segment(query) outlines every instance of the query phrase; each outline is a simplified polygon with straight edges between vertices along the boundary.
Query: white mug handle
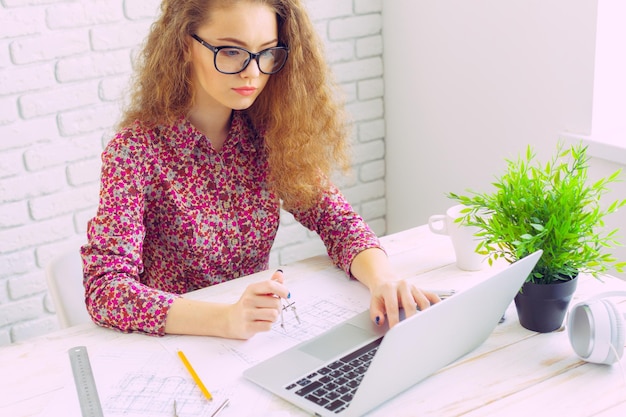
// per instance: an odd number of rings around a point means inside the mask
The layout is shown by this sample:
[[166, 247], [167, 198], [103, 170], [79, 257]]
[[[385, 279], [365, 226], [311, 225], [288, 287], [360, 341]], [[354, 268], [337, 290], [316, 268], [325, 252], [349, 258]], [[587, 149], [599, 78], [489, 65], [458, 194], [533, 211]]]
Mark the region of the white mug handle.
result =
[[437, 234], [448, 235], [448, 230], [446, 222], [446, 215], [440, 214], [430, 216], [428, 220], [428, 224], [429, 228], [432, 232]]

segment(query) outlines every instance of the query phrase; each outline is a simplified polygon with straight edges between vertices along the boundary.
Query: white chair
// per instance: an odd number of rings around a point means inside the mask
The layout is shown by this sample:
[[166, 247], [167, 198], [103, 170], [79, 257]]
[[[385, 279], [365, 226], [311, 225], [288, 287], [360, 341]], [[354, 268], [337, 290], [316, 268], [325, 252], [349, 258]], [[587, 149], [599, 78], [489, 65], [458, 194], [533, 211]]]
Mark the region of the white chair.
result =
[[54, 303], [61, 328], [71, 327], [80, 324], [87, 323], [92, 321], [86, 309], [84, 300], [85, 296], [83, 281], [82, 261], [78, 248], [62, 254], [51, 261], [46, 268], [46, 277], [50, 295]]

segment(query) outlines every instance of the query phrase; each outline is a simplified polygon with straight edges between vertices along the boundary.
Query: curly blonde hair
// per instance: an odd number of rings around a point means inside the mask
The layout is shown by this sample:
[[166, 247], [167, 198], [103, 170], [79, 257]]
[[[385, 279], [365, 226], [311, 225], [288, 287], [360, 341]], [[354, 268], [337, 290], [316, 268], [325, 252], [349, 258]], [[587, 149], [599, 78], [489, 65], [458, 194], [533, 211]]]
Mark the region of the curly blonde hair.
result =
[[128, 126], [137, 121], [148, 126], [174, 122], [189, 111], [193, 103], [194, 95], [191, 81], [190, 36], [202, 25], [210, 21], [212, 11], [243, 1], [265, 4], [276, 11], [279, 43], [289, 46], [290, 55], [282, 71], [271, 76], [264, 90], [247, 112], [257, 128], [262, 128], [268, 157], [271, 185], [286, 207], [306, 207], [313, 204], [335, 169], [349, 170], [348, 146], [348, 125], [343, 106], [334, 94], [335, 90], [318, 36], [300, 0], [162, 0], [160, 17], [152, 26], [141, 56], [131, 94], [131, 101], [122, 118], [120, 126]]

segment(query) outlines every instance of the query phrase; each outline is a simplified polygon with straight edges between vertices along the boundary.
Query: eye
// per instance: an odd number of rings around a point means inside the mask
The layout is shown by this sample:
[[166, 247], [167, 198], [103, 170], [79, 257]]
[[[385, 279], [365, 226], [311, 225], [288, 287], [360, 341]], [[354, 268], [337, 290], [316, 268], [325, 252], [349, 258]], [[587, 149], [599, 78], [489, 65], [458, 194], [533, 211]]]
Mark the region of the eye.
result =
[[220, 50], [220, 54], [224, 55], [226, 57], [232, 58], [236, 58], [242, 55], [243, 51], [240, 50], [235, 48], [225, 48], [227, 49], [222, 49]]

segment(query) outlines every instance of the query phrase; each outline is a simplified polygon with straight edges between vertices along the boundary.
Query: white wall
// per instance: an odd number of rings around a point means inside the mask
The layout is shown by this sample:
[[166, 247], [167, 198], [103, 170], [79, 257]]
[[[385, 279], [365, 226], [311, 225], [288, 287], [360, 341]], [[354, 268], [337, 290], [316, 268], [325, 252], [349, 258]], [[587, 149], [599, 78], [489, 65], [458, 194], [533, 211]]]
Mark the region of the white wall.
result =
[[611, 144], [621, 144], [625, 146], [624, 154], [626, 154], [626, 57], [624, 50], [624, 41], [626, 37], [626, 26], [624, 22], [626, 18], [626, 2], [622, 0], [599, 0], [598, 7], [598, 24], [596, 40], [594, 89], [592, 127], [592, 132], [595, 140]]
[[[480, 191], [491, 189], [491, 179], [504, 169], [504, 158], [515, 158], [531, 143], [542, 160], [551, 155], [562, 131], [588, 135], [591, 130], [597, 0], [512, 0], [504, 1], [482, 0], [395, 0], [384, 3], [385, 79], [385, 104], [387, 128], [387, 169], [388, 231], [393, 232], [424, 223], [431, 214], [440, 212], [453, 203], [444, 196], [449, 192], [463, 192], [468, 188]], [[604, 175], [620, 167], [614, 163], [593, 158], [591, 176]], [[620, 227], [622, 236], [626, 236], [626, 210], [608, 219], [610, 227]], [[625, 184], [617, 184], [610, 198], [626, 197]], [[614, 252], [626, 261], [626, 251], [619, 249]]]
[[391, 232], [424, 223], [429, 215], [451, 204], [444, 194], [450, 191], [463, 192], [466, 188], [481, 189], [489, 186], [491, 178], [504, 167], [503, 158], [516, 156], [530, 143], [541, 152], [551, 152], [561, 131], [590, 132], [596, 1], [544, 0], [475, 1], [453, 0], [396, 0], [384, 3], [385, 79], [385, 98], [387, 129], [388, 228]]

